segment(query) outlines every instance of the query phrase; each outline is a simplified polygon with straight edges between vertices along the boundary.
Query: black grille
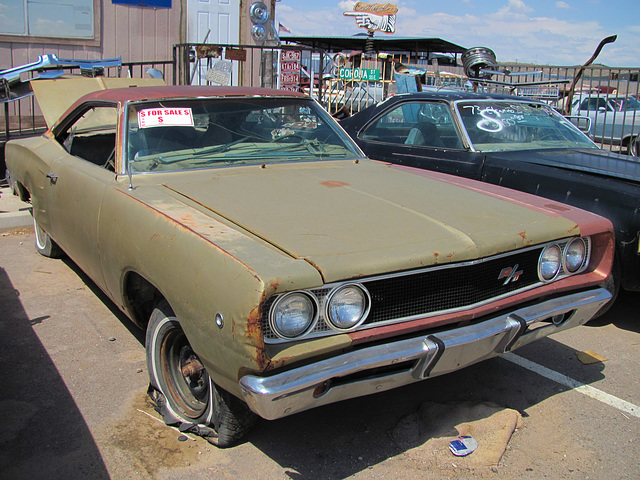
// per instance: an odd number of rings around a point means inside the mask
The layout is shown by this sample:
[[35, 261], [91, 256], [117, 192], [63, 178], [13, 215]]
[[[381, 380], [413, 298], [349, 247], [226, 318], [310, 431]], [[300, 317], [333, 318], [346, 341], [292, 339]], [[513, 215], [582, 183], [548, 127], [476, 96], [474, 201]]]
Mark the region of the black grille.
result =
[[[469, 265], [457, 266], [422, 272], [414, 275], [408, 275], [363, 282], [371, 294], [372, 309], [364, 325], [395, 319], [466, 307], [530, 286], [538, 282], [537, 267], [541, 249], [537, 249]], [[515, 281], [511, 280], [505, 285], [507, 277], [500, 279], [500, 273], [509, 268], [516, 272], [522, 272]]]

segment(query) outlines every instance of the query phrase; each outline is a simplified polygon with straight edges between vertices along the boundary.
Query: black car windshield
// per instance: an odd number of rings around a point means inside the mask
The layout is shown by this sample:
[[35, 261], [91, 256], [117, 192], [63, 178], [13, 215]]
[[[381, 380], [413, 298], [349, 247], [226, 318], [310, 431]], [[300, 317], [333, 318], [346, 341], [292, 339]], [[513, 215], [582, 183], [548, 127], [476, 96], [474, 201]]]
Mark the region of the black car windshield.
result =
[[245, 97], [241, 98], [199, 98], [133, 103], [129, 105], [127, 121], [127, 156], [132, 173], [142, 173], [199, 169], [248, 164], [264, 164], [280, 162], [354, 158], [360, 155], [353, 144], [336, 125], [334, 120], [320, 107], [308, 98], [286, 98]]
[[471, 142], [475, 150], [484, 151], [536, 150], [550, 148], [598, 148], [593, 142], [567, 119], [548, 106], [535, 103], [504, 101], [466, 101], [456, 103], [456, 107]]

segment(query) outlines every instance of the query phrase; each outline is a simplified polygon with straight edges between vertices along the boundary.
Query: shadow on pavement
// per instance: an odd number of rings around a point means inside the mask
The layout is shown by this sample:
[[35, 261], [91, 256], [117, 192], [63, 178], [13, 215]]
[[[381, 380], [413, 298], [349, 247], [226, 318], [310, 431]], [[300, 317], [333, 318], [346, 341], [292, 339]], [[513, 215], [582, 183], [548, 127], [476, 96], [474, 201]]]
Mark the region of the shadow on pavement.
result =
[[589, 322], [587, 326], [598, 327], [612, 323], [616, 327], [633, 332], [640, 333], [640, 321], [637, 310], [640, 303], [640, 292], [634, 292], [621, 290], [612, 307], [603, 316]]
[[[335, 479], [347, 478], [423, 444], [426, 438], [414, 437], [399, 444], [394, 441], [394, 433], [402, 419], [418, 412], [423, 404], [432, 403], [435, 409], [447, 405], [471, 406], [486, 403], [515, 410], [527, 417], [527, 409], [569, 389], [499, 358], [495, 358], [453, 373], [414, 384], [399, 389], [346, 401], [305, 412], [275, 421], [260, 421], [256, 429], [249, 434], [248, 441], [286, 469], [290, 478], [312, 478]], [[548, 367], [570, 376], [574, 367], [580, 372], [580, 381], [589, 384], [603, 378], [603, 366], [599, 364], [580, 369], [573, 349], [548, 337], [521, 349], [534, 361], [555, 364]], [[457, 437], [454, 418], [438, 418], [439, 424], [433, 429]], [[564, 367], [568, 358], [575, 359], [576, 365]], [[566, 359], [561, 363], [555, 363], [557, 359]], [[483, 420], [471, 417], [468, 421]]]
[[32, 327], [47, 318], [30, 319], [23, 308], [19, 297], [20, 293], [14, 288], [4, 269], [0, 268], [0, 408], [3, 418], [0, 439], [0, 475], [3, 480], [33, 478], [60, 479], [89, 478], [98, 480], [108, 479], [109, 475], [91, 433], [58, 371]]

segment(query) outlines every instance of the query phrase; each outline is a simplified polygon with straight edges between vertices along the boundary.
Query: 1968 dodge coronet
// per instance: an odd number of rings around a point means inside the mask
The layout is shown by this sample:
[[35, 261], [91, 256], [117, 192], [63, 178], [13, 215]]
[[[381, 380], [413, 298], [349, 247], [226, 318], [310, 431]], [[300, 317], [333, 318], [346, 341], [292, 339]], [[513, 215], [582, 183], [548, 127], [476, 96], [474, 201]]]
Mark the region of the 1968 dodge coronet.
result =
[[509, 351], [547, 335], [588, 322], [611, 298], [607, 285], [613, 258], [613, 235], [610, 221], [570, 206], [470, 180], [369, 160], [315, 101], [301, 94], [259, 89], [214, 87], [140, 87], [97, 91], [80, 98], [42, 137], [10, 141], [5, 151], [11, 180], [23, 199], [32, 202], [37, 251], [52, 258], [65, 253], [137, 324], [145, 329], [150, 392], [166, 422], [194, 430], [219, 446], [233, 445], [257, 417], [275, 419], [329, 403], [381, 391], [444, 374]]

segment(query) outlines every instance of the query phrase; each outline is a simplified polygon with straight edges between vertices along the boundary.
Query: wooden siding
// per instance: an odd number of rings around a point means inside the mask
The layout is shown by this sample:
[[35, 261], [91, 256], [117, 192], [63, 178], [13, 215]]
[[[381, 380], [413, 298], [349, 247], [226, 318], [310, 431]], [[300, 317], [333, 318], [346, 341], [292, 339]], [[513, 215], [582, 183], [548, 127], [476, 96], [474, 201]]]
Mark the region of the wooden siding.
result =
[[100, 25], [100, 33], [99, 46], [84, 44], [56, 43], [55, 38], [48, 42], [39, 39], [29, 43], [22, 42], [6, 41], [0, 35], [0, 69], [6, 69], [36, 61], [39, 55], [48, 54], [56, 54], [60, 58], [88, 59], [113, 58], [121, 56], [123, 62], [134, 62], [172, 60], [172, 45], [184, 42], [184, 29], [181, 24], [186, 16], [186, 0], [172, 0], [172, 9], [160, 8], [136, 7], [124, 5], [115, 5], [109, 0], [99, 0], [95, 3], [100, 10], [98, 18]]
[[[186, 0], [172, 0], [172, 9], [160, 8], [136, 7], [124, 5], [115, 5], [109, 0], [95, 0], [96, 8], [101, 9], [97, 19], [100, 23], [95, 30], [100, 32], [98, 45], [92, 45], [97, 42], [72, 43], [68, 40], [58, 43], [53, 38], [50, 42], [35, 38], [32, 42], [20, 41], [11, 41], [5, 36], [0, 36], [0, 71], [37, 61], [40, 55], [54, 54], [63, 59], [91, 60], [122, 57], [122, 62], [141, 62], [170, 61], [173, 57], [173, 45], [184, 42], [186, 27]], [[38, 129], [45, 125], [39, 107], [32, 96], [7, 104], [7, 111], [12, 131], [22, 132], [26, 129]], [[141, 77], [145, 75], [143, 66], [129, 70], [123, 68], [120, 72], [116, 69], [109, 69], [106, 76]], [[172, 84], [173, 70], [171, 66], [165, 67], [157, 66], [165, 75], [166, 82]], [[0, 137], [4, 137], [6, 121], [5, 115], [0, 115]]]

